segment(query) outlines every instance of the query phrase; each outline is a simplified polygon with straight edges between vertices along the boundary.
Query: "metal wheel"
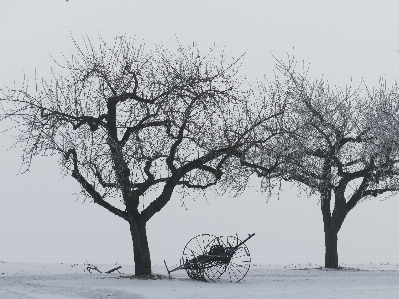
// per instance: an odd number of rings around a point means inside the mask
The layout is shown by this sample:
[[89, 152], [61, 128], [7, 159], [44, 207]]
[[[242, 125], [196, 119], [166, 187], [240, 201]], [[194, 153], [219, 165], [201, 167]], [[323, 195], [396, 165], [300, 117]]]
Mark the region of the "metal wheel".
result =
[[224, 273], [225, 273], [227, 266], [229, 258], [226, 259], [223, 254], [225, 250], [226, 245], [220, 237], [215, 237], [211, 242], [210, 241], [205, 249], [207, 254], [219, 255], [220, 258], [207, 262], [204, 268], [204, 272], [205, 276], [208, 281], [217, 282]]
[[[228, 277], [231, 282], [238, 282], [242, 280], [246, 275], [250, 267], [251, 260], [249, 251], [246, 245], [242, 244], [239, 248], [231, 257], [230, 261], [227, 265], [225, 270], [224, 277]], [[224, 243], [227, 248], [237, 246], [241, 241], [235, 236], [229, 236], [225, 237], [218, 237]]]
[[212, 245], [216, 244], [220, 244], [223, 246], [225, 245], [217, 241], [218, 237], [211, 235], [207, 234], [203, 234], [195, 237], [190, 240], [186, 245], [183, 252], [182, 260], [183, 264], [190, 263], [190, 266], [185, 269], [189, 277], [196, 280], [205, 281], [217, 281], [220, 276], [224, 273], [225, 265], [220, 265], [216, 263], [206, 259], [205, 255], [208, 255]]

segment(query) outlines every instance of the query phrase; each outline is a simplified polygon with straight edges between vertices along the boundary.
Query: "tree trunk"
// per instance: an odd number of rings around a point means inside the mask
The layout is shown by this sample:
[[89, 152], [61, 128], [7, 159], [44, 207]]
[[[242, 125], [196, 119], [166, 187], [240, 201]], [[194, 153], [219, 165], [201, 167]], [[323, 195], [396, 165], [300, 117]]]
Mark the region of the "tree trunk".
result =
[[338, 232], [331, 228], [327, 229], [329, 230], [325, 230], [325, 267], [328, 268], [338, 268], [338, 255], [337, 246]]
[[150, 254], [146, 232], [146, 223], [139, 223], [133, 222], [129, 224], [133, 243], [133, 247], [135, 266], [135, 275], [151, 275], [151, 263]]

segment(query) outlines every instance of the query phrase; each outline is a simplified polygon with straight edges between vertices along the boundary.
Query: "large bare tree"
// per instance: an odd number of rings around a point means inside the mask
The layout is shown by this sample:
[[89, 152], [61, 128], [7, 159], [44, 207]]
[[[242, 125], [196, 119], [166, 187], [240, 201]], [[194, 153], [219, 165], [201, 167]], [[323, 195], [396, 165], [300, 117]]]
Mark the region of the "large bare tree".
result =
[[[279, 133], [278, 119], [283, 113], [284, 106], [272, 105], [273, 100], [260, 89], [244, 87], [245, 80], [237, 75], [241, 58], [228, 61], [223, 53], [213, 48], [203, 56], [196, 47], [179, 47], [174, 54], [161, 45], [146, 53], [143, 45], [139, 46], [124, 37], [117, 37], [111, 46], [100, 39], [99, 46], [94, 46], [87, 38], [82, 48], [76, 41], [77, 54], [59, 64], [62, 68], [59, 74], [53, 74], [50, 81], [36, 80], [32, 83], [25, 82], [21, 90], [3, 89], [2, 118], [16, 121], [16, 143], [23, 147], [23, 165], [28, 169], [33, 156], [58, 154], [61, 167], [81, 185], [83, 195], [122, 219], [128, 222], [132, 236], [136, 276], [151, 274], [151, 262], [145, 224], [169, 202], [175, 189], [181, 192], [191, 189], [205, 189], [216, 184], [220, 180], [227, 165], [240, 158], [244, 150], [259, 142], [266, 143]], [[159, 193], [150, 200], [146, 196], [146, 207], [142, 200], [151, 190]], [[266, 168], [271, 172], [274, 168], [273, 160]], [[115, 197], [121, 201], [115, 203]]]
[[348, 213], [361, 201], [387, 192], [391, 195], [399, 189], [399, 129], [397, 120], [399, 104], [396, 86], [388, 89], [382, 80], [380, 88], [372, 91], [362, 88], [341, 90], [337, 88], [331, 90], [326, 81], [322, 79], [312, 83], [302, 74], [297, 73], [292, 62], [287, 65], [279, 63], [278, 67], [286, 78], [286, 93], [293, 101], [291, 115], [296, 122], [301, 121], [300, 129], [290, 134], [288, 144], [291, 150], [287, 157], [285, 166], [281, 168], [283, 178], [288, 181], [294, 181], [320, 195], [320, 205], [324, 223], [325, 243], [325, 267], [338, 268], [338, 233]]

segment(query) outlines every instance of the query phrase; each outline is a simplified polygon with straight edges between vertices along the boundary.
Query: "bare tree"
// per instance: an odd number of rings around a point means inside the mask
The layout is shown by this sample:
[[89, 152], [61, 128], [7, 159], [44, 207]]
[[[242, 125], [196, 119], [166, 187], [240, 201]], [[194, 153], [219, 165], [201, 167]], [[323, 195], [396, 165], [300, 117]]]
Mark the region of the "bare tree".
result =
[[[291, 60], [287, 65], [277, 60], [277, 67], [284, 79], [278, 82], [280, 93], [286, 95], [285, 101], [289, 103], [283, 121], [282, 128], [285, 133], [278, 136], [268, 143], [257, 145], [259, 151], [253, 151], [257, 147], [251, 146], [252, 151], [245, 153], [246, 165], [252, 168], [261, 177], [276, 177], [305, 188], [311, 194], [319, 194], [325, 234], [325, 267], [338, 268], [338, 251], [337, 247], [338, 233], [348, 213], [361, 201], [385, 193], [392, 195], [399, 190], [399, 125], [398, 116], [399, 104], [398, 89], [396, 85], [389, 90], [383, 80], [379, 89], [372, 91], [348, 88], [344, 91], [337, 89], [331, 90], [324, 79], [311, 83], [307, 77], [307, 70], [300, 74], [295, 71], [295, 61]], [[274, 155], [276, 168], [272, 173], [263, 172], [263, 165]]]
[[[319, 194], [325, 234], [325, 267], [338, 268], [338, 252], [337, 247], [338, 233], [348, 213], [362, 200], [388, 192], [399, 191], [399, 146], [397, 114], [399, 106], [397, 90], [396, 86], [388, 90], [383, 80], [379, 90], [372, 91], [348, 88], [344, 91], [338, 89], [330, 90], [327, 81], [321, 80], [312, 83], [303, 75], [297, 74], [293, 61], [288, 64], [278, 63], [279, 70], [286, 76], [286, 94], [294, 100], [289, 114], [295, 122], [297, 130], [291, 133], [285, 143], [290, 149], [290, 153], [286, 155], [286, 162], [280, 170], [283, 178], [288, 181], [293, 181], [305, 186], [313, 193]], [[330, 205], [334, 198], [334, 206]]]
[[[182, 192], [191, 188], [202, 190], [214, 185], [220, 180], [227, 165], [242, 155], [244, 149], [255, 143], [255, 137], [264, 144], [278, 134], [278, 126], [273, 125], [283, 113], [282, 106], [270, 105], [270, 99], [262, 94], [262, 90], [244, 89], [242, 84], [245, 80], [237, 75], [241, 58], [227, 62], [223, 52], [217, 53], [214, 49], [202, 56], [196, 46], [186, 48], [179, 46], [177, 53], [172, 53], [160, 45], [148, 53], [124, 37], [118, 37], [111, 47], [101, 40], [97, 51], [89, 40], [85, 40], [83, 49], [76, 43], [77, 55], [65, 60], [60, 75], [53, 74], [51, 81], [36, 81], [33, 87], [26, 82], [21, 90], [3, 89], [3, 119], [11, 119], [17, 123], [16, 143], [23, 146], [23, 164], [28, 170], [33, 156], [58, 154], [60, 166], [80, 184], [83, 195], [129, 223], [133, 246], [136, 275], [147, 275], [151, 273], [151, 262], [145, 224], [170, 201], [174, 189]], [[151, 189], [158, 192], [157, 197], [152, 198], [145, 207], [142, 199]], [[112, 201], [118, 197], [124, 208], [119, 208]], [[254, 136], [255, 128], [263, 134]]]

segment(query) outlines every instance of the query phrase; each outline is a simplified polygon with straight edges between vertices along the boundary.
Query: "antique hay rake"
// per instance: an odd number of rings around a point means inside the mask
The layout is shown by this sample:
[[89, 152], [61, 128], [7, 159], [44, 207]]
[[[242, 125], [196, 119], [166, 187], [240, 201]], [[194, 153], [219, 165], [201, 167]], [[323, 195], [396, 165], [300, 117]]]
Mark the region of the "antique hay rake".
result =
[[170, 270], [168, 268], [165, 261], [164, 261], [168, 274], [178, 270], [185, 270], [190, 278], [197, 280], [211, 282], [218, 282], [222, 277], [226, 277], [232, 282], [239, 282], [245, 277], [250, 267], [251, 260], [249, 251], [245, 243], [256, 234], [251, 234], [243, 241], [239, 240], [237, 236], [222, 236], [218, 237], [207, 234], [202, 234], [191, 239], [184, 248], [180, 266]]

